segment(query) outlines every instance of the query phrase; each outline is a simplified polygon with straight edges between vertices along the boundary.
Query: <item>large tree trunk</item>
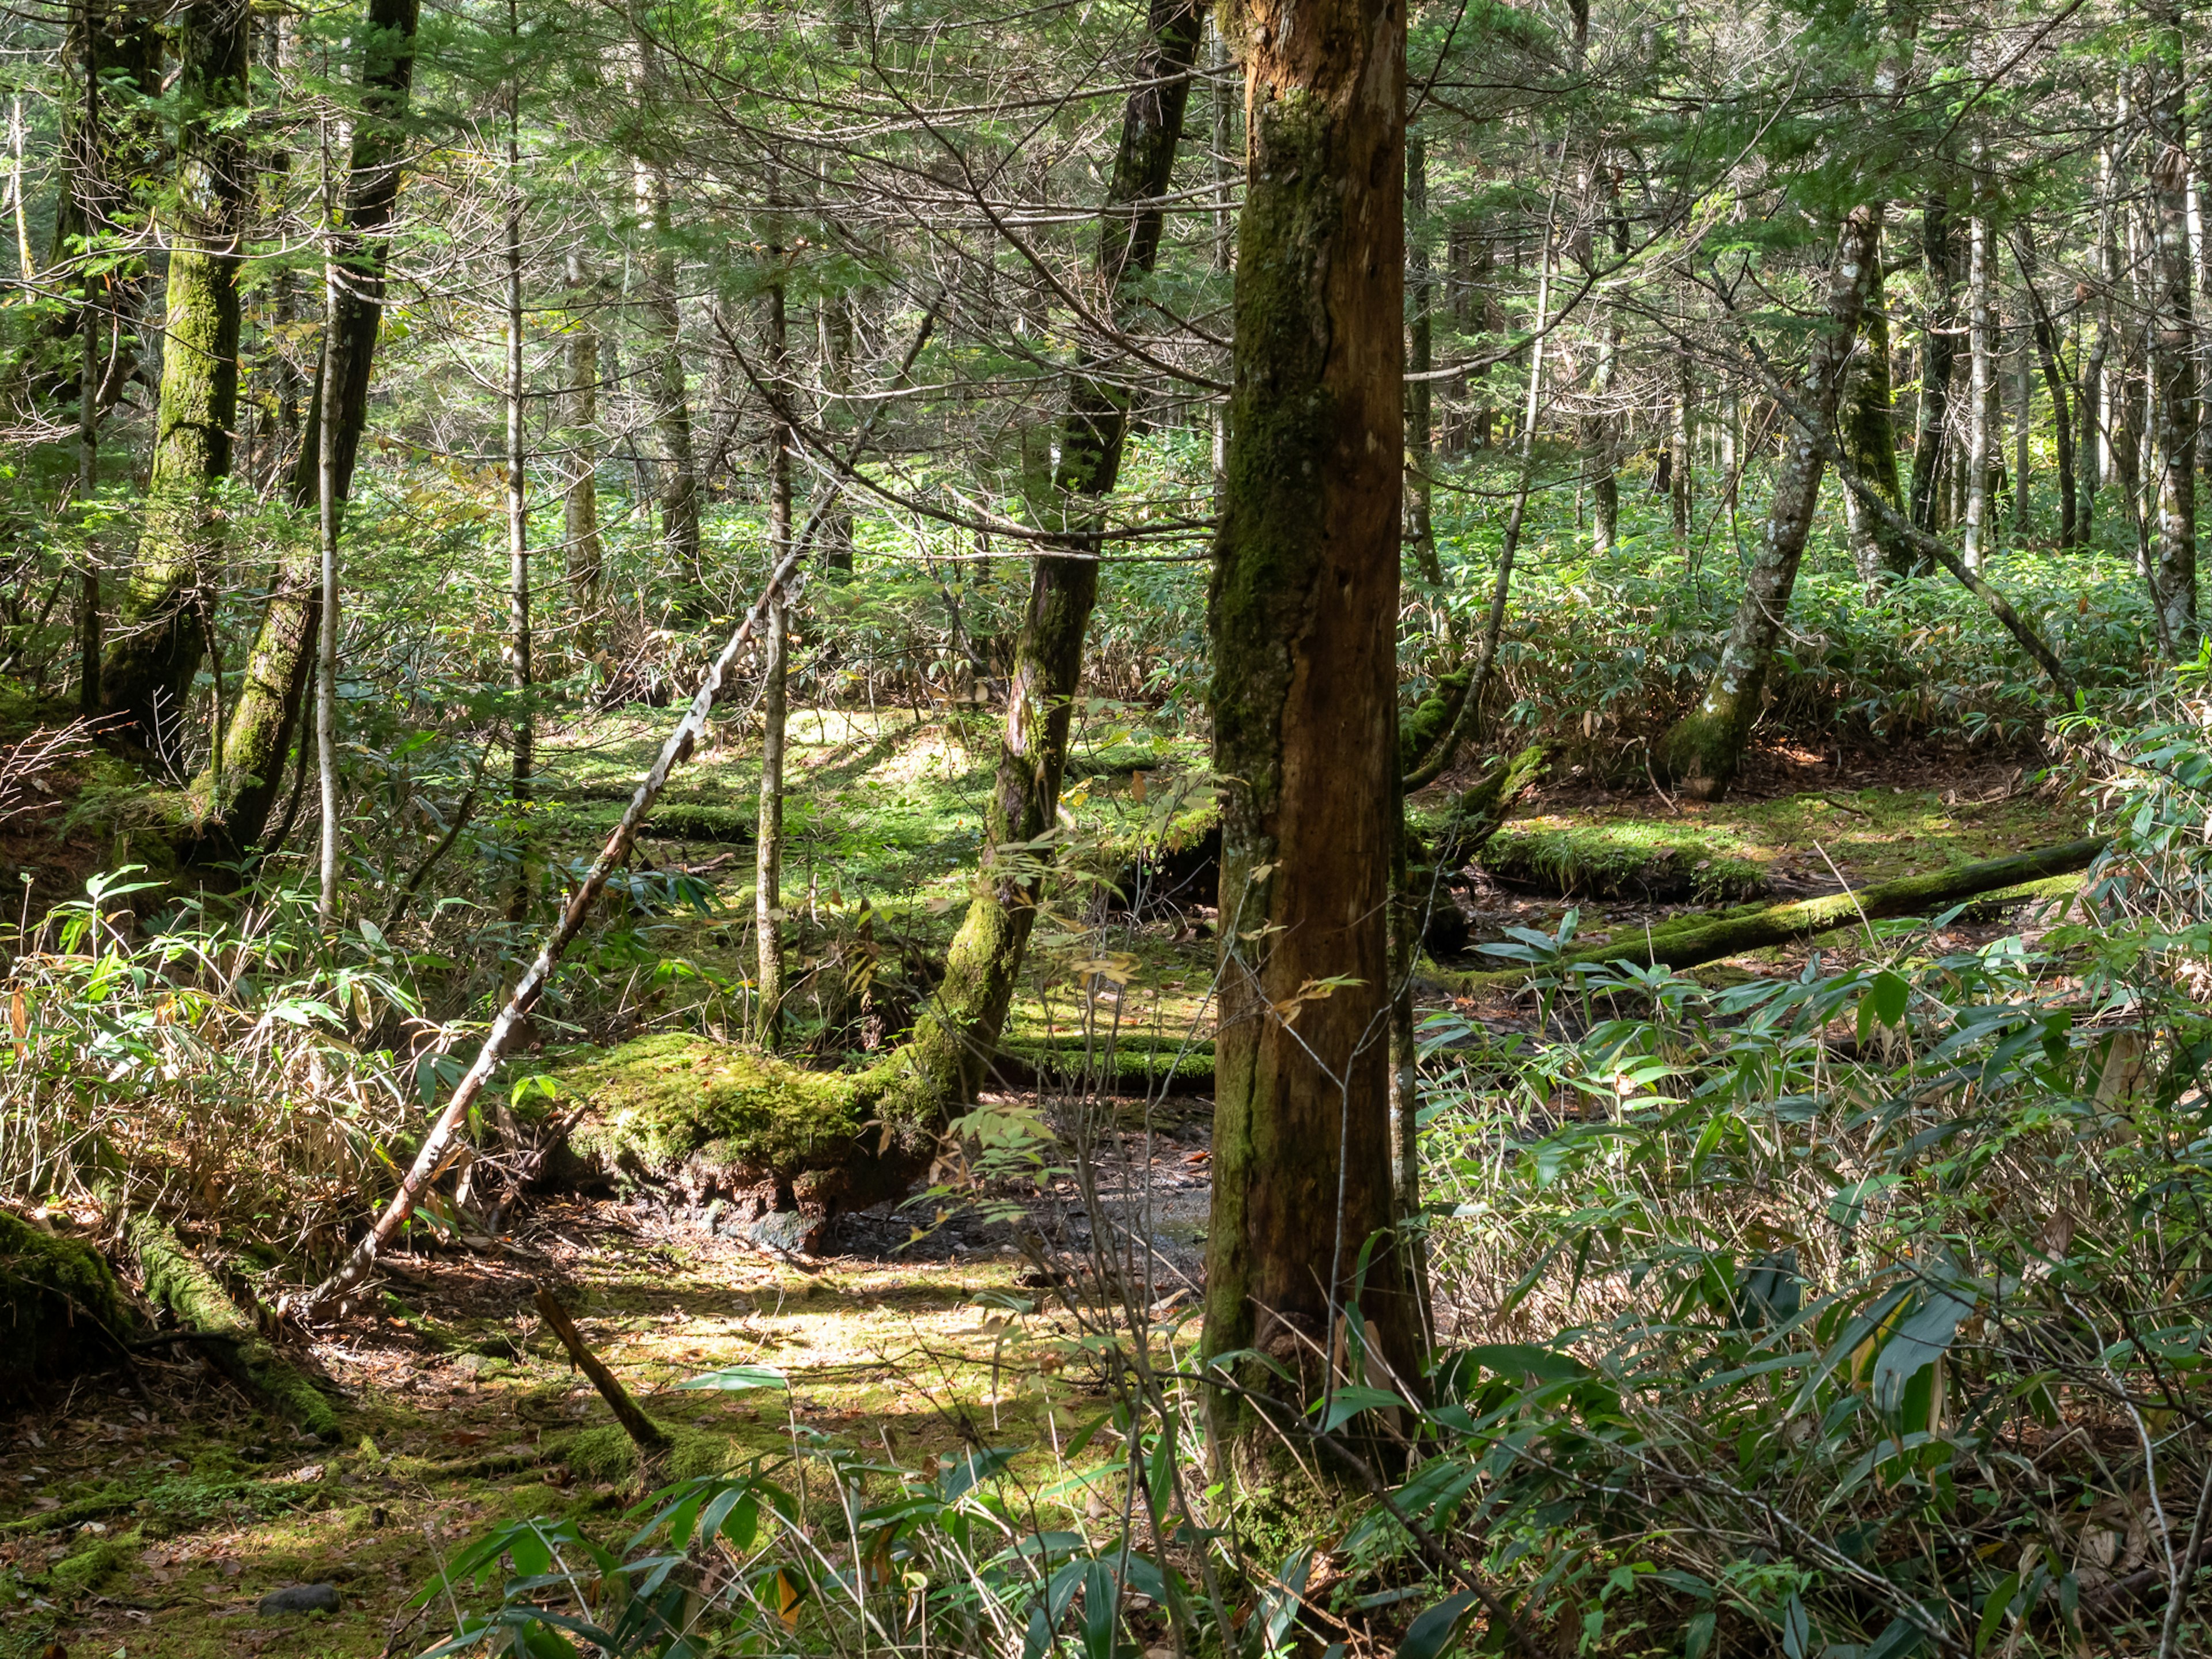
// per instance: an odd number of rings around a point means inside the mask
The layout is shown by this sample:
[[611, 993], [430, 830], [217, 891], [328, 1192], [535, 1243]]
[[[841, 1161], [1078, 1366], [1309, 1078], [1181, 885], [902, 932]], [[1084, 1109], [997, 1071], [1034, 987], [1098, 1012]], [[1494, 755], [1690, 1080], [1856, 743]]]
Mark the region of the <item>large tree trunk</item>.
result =
[[[1844, 461], [1902, 514], [1905, 509], [1898, 467], [1893, 421], [1888, 320], [1884, 305], [1883, 272], [1878, 265], [1860, 322], [1858, 343], [1847, 372], [1839, 427]], [[1846, 491], [1844, 498], [1848, 529], [1859, 577], [1871, 587], [1888, 577], [1910, 578], [1922, 568], [1911, 551], [1878, 515], [1861, 510], [1856, 497]]]
[[2198, 392], [2196, 344], [2192, 331], [2192, 269], [2188, 225], [2187, 88], [2179, 8], [2169, 2], [2151, 8], [2155, 79], [2146, 112], [2153, 147], [2148, 180], [2153, 192], [2156, 252], [2153, 286], [2155, 309], [2151, 331], [2152, 373], [2155, 388], [2158, 531], [2150, 579], [2162, 646], [2172, 658], [2193, 657], [2198, 641], [2195, 518]]
[[[1066, 550], [1041, 552], [1033, 567], [1031, 595], [1017, 647], [995, 783], [987, 805], [982, 874], [987, 885], [972, 901], [948, 954], [945, 977], [917, 1023], [907, 1057], [921, 1096], [948, 1109], [972, 1097], [997, 1046], [1035, 918], [1043, 872], [1036, 843], [1054, 827], [1087, 626], [1097, 589], [1097, 507], [1117, 483], [1127, 426], [1128, 389], [1107, 375], [1109, 347], [1086, 347], [1079, 362], [1061, 437], [1055, 483]], [[1128, 103], [1101, 231], [1097, 286], [1109, 321], [1122, 291], [1152, 270], [1204, 15], [1202, 0], [1150, 0], [1147, 47]], [[1392, 465], [1401, 466], [1401, 451], [1393, 439]]]
[[179, 18], [177, 94], [182, 110], [156, 434], [141, 542], [101, 670], [102, 700], [107, 711], [126, 717], [147, 748], [173, 753], [191, 683], [207, 640], [207, 584], [220, 544], [209, 494], [231, 471], [238, 403], [243, 209], [248, 185], [243, 130], [234, 116], [246, 105], [251, 14], [246, 0], [194, 0]]
[[1725, 793], [1735, 776], [1750, 731], [1761, 707], [1765, 683], [1818, 502], [1829, 428], [1834, 422], [1858, 325], [1878, 267], [1881, 203], [1853, 209], [1843, 225], [1830, 282], [1825, 327], [1812, 343], [1800, 404], [1814, 425], [1796, 434], [1775, 484], [1764, 536], [1747, 579], [1747, 588], [1711, 681], [1695, 708], [1666, 734], [1658, 751], [1667, 771], [1695, 797], [1715, 798]]
[[[1237, 257], [1232, 441], [1209, 605], [1215, 771], [1224, 781], [1221, 884], [1222, 994], [1203, 1349], [1212, 1357], [1257, 1348], [1302, 1380], [1291, 1413], [1323, 1388], [1360, 1380], [1412, 1387], [1418, 1374], [1419, 1317], [1395, 1227], [1389, 1122], [1388, 912], [1392, 862], [1401, 426], [1403, 12], [1386, 0], [1260, 0], [1247, 10], [1248, 175]], [[1240, 1483], [1267, 1480], [1277, 1439], [1247, 1393], [1215, 1389], [1207, 1397], [1217, 1458]], [[1246, 1389], [1278, 1396], [1285, 1385], [1265, 1365], [1239, 1361], [1232, 1375]]]
[[663, 549], [672, 574], [693, 589], [686, 608], [699, 611], [707, 605], [706, 573], [702, 567], [699, 489], [685, 369], [681, 354], [679, 308], [669, 183], [665, 167], [642, 161], [637, 164], [637, 192], [644, 231], [650, 242], [642, 312], [654, 346], [651, 387], [656, 440], [659, 449], [659, 490]]
[[[405, 114], [411, 88], [421, 0], [371, 0], [363, 51], [363, 112], [354, 132], [346, 211], [335, 254], [347, 274], [330, 324], [290, 489], [291, 501], [305, 510], [317, 506], [322, 447], [320, 431], [327, 407], [331, 417], [331, 485], [339, 504], [346, 499], [366, 422], [371, 372], [382, 312], [387, 237], [408, 147], [398, 125]], [[220, 848], [234, 854], [258, 846], [281, 781], [282, 763], [293, 742], [320, 616], [320, 550], [306, 548], [282, 568], [247, 662], [222, 743], [227, 800], [216, 799], [213, 778], [196, 783], [221, 812]]]
[[1928, 289], [1922, 334], [1921, 392], [1911, 485], [1911, 519], [1917, 527], [1931, 532], [1936, 524], [1936, 486], [1944, 448], [1956, 346], [1954, 333], [1955, 245], [1948, 206], [1940, 196], [1930, 195], [1923, 204], [1922, 241]]

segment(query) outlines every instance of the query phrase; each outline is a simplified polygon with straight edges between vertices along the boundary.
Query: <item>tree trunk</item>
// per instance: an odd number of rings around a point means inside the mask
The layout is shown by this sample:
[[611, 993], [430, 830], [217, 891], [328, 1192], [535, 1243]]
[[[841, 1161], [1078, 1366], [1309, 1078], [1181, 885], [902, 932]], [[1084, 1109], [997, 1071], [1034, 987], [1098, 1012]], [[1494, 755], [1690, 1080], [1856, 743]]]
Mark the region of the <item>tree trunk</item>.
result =
[[[781, 588], [770, 594], [763, 627], [763, 757], [758, 801], [755, 905], [757, 949], [757, 1034], [763, 1047], [774, 1053], [781, 1045], [784, 989], [781, 875], [783, 850], [784, 777], [787, 716], [787, 672], [791, 600]], [[769, 428], [770, 453], [769, 537], [772, 567], [780, 567], [791, 549], [793, 487], [791, 468], [792, 434], [781, 420], [773, 420]], [[782, 398], [789, 397], [786, 287], [781, 276], [784, 249], [771, 245], [768, 256], [779, 273], [768, 289], [767, 366]]]
[[1990, 301], [1991, 254], [1988, 221], [1978, 213], [1971, 222], [1968, 286], [1970, 362], [1966, 507], [1962, 555], [1969, 569], [1979, 570], [1986, 556], [1991, 529], [1990, 489], [1992, 440], [1990, 415], [1995, 370]]
[[1696, 798], [1717, 798], [1733, 783], [1752, 725], [1761, 708], [1765, 682], [1818, 503], [1828, 428], [1833, 424], [1862, 313], [1878, 270], [1881, 204], [1855, 208], [1844, 222], [1830, 283], [1825, 327], [1811, 345], [1801, 404], [1814, 425], [1796, 434], [1774, 489], [1764, 535], [1714, 676], [1694, 709], [1667, 733], [1660, 746], [1660, 760], [1669, 774]]
[[[517, 922], [527, 920], [534, 879], [531, 825], [526, 808], [532, 794], [534, 758], [533, 651], [526, 448], [523, 281], [523, 196], [520, 180], [519, 130], [519, 88], [510, 87], [507, 148], [507, 200], [505, 232], [506, 373], [506, 509], [509, 586], [510, 665], [517, 705], [512, 728], [510, 793], [520, 844], [508, 917]], [[514, 40], [514, 0], [509, 0], [510, 43]]]
[[564, 562], [570, 604], [575, 617], [573, 638], [577, 655], [587, 660], [594, 655], [604, 559], [596, 492], [599, 441], [598, 389], [600, 375], [600, 343], [597, 323], [591, 319], [591, 293], [580, 255], [572, 252], [567, 258], [564, 274], [571, 308], [567, 343], [568, 398], [568, 482], [563, 495]]
[[[2045, 383], [2051, 400], [2059, 514], [2058, 544], [2062, 550], [2077, 546], [2078, 532], [2076, 459], [2067, 379], [2060, 357], [2058, 329], [2035, 279], [2037, 265], [2033, 245], [2027, 226], [2021, 227], [2014, 252], [2031, 315], [2031, 338]], [[2023, 447], [2023, 476], [2026, 463]]]
[[1911, 516], [1915, 526], [1932, 532], [1936, 526], [1936, 488], [1945, 443], [1956, 342], [1954, 334], [1955, 241], [1948, 204], [1932, 194], [1923, 203], [1922, 244], [1929, 290], [1923, 319], [1918, 426], [1911, 474]]
[[2167, 0], [2149, 9], [2156, 78], [2146, 112], [2153, 148], [2149, 174], [2156, 240], [2151, 350], [2155, 392], [2158, 534], [2151, 584], [2162, 646], [2171, 658], [2193, 657], [2198, 642], [2195, 520], [2198, 390], [2192, 301], [2193, 272], [2188, 228], [2187, 82], [2179, 6]]
[[[981, 873], [986, 885], [972, 901], [948, 953], [945, 979], [917, 1021], [908, 1057], [921, 1095], [948, 1110], [972, 1097], [996, 1048], [1030, 933], [1050, 854], [1036, 845], [1054, 828], [1087, 626], [1097, 589], [1098, 505], [1115, 488], [1127, 433], [1127, 389], [1102, 373], [1110, 362], [1103, 347], [1086, 344], [1078, 360], [1054, 481], [1066, 550], [1042, 552], [1034, 562], [1031, 592], [1016, 652], [994, 786], [986, 806]], [[1097, 287], [1109, 322], [1122, 293], [1152, 270], [1204, 15], [1202, 0], [1149, 0], [1147, 49], [1135, 72], [1100, 233]], [[1402, 467], [1401, 449], [1392, 443], [1393, 467]], [[1401, 325], [1395, 306], [1390, 316], [1394, 338]]]
[[[829, 396], [824, 424], [832, 431], [842, 432], [850, 428], [848, 398], [851, 390], [854, 338], [851, 295], [841, 289], [823, 295], [820, 344], [823, 385]], [[835, 493], [838, 498], [824, 519], [822, 534], [823, 568], [834, 573], [850, 574], [854, 568], [854, 513], [842, 483], [833, 477], [823, 477], [815, 487]]]
[[[1237, 260], [1232, 447], [1209, 603], [1215, 772], [1224, 780], [1221, 877], [1222, 996], [1203, 1347], [1209, 1357], [1257, 1348], [1301, 1380], [1290, 1414], [1316, 1393], [1347, 1382], [1415, 1386], [1419, 1315], [1394, 1229], [1389, 1116], [1387, 913], [1390, 896], [1401, 434], [1403, 14], [1386, 0], [1259, 0], [1248, 13], [1249, 172]], [[1252, 1401], [1285, 1386], [1267, 1367], [1240, 1361], [1232, 1374], [1252, 1394], [1213, 1390], [1207, 1400], [1217, 1460], [1247, 1486], [1270, 1479], [1276, 1438]]]
[[179, 142], [176, 220], [170, 228], [167, 313], [155, 438], [141, 541], [100, 675], [103, 706], [128, 720], [148, 749], [174, 756], [192, 680], [207, 639], [208, 581], [219, 552], [221, 531], [208, 496], [231, 470], [238, 409], [240, 305], [238, 284], [247, 178], [244, 130], [232, 117], [246, 105], [251, 11], [245, 0], [196, 0], [179, 15], [177, 94], [183, 110]]
[[[366, 423], [370, 374], [380, 324], [388, 230], [409, 147], [400, 126], [410, 100], [421, 0], [370, 0], [363, 58], [363, 118], [355, 125], [346, 213], [335, 252], [348, 273], [328, 325], [290, 493], [295, 506], [319, 513], [324, 421], [332, 424], [329, 470], [331, 491], [342, 513]], [[283, 757], [292, 745], [321, 615], [319, 551], [287, 561], [264, 615], [226, 729], [222, 747], [228, 800], [214, 800], [211, 778], [196, 781], [221, 813], [217, 850], [234, 854], [258, 846], [279, 788]]]
[[[1884, 272], [1877, 268], [1860, 321], [1858, 343], [1847, 373], [1839, 423], [1844, 460], [1901, 513], [1905, 507], [1898, 470], [1893, 407], [1888, 320], [1885, 307]], [[1922, 563], [1877, 515], [1861, 511], [1855, 495], [1844, 492], [1847, 524], [1858, 574], [1870, 589], [1887, 578], [1905, 579], [1918, 574]]]
[[707, 603], [707, 574], [701, 563], [700, 505], [687, 381], [680, 346], [680, 320], [669, 185], [664, 167], [641, 160], [636, 167], [637, 194], [644, 232], [649, 244], [642, 313], [655, 350], [651, 384], [654, 428], [659, 449], [659, 491], [663, 550], [672, 574], [693, 589], [685, 609], [702, 612]]

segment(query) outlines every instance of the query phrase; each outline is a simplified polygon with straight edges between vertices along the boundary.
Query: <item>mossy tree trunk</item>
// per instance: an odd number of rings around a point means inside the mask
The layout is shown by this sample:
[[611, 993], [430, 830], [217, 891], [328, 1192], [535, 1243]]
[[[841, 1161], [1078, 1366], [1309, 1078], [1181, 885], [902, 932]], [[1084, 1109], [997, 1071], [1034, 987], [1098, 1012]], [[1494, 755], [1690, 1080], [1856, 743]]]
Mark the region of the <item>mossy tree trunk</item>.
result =
[[[1860, 323], [1859, 341], [1847, 374], [1839, 425], [1844, 461], [1898, 511], [1905, 511], [1895, 447], [1888, 323], [1883, 301], [1883, 273], [1878, 268]], [[1854, 557], [1861, 580], [1871, 586], [1889, 575], [1905, 579], [1918, 573], [1921, 564], [1879, 515], [1861, 512], [1855, 496], [1846, 492], [1844, 501]]]
[[[1401, 431], [1404, 14], [1387, 0], [1260, 0], [1244, 12], [1249, 137], [1235, 289], [1234, 387], [1226, 497], [1209, 599], [1215, 770], [1223, 780], [1222, 988], [1203, 1346], [1209, 1357], [1255, 1348], [1289, 1369], [1306, 1397], [1350, 1380], [1418, 1377], [1419, 1318], [1395, 1226], [1389, 1107], [1388, 917], [1391, 896]], [[1286, 1387], [1267, 1367], [1245, 1361], [1207, 1401], [1218, 1461], [1241, 1484], [1270, 1479], [1277, 1437], [1253, 1401]]]
[[[974, 1096], [998, 1042], [1031, 930], [1050, 848], [1040, 845], [1054, 823], [1086, 629], [1097, 591], [1097, 507], [1116, 486], [1127, 433], [1129, 391], [1105, 374], [1112, 347], [1103, 343], [1084, 348], [1075, 374], [1054, 484], [1066, 545], [1035, 558], [1030, 596], [1016, 649], [996, 780], [986, 807], [982, 890], [972, 900], [947, 956], [945, 978], [920, 1018], [904, 1056], [909, 1115], [947, 1111]], [[1134, 75], [1101, 230], [1097, 284], [1109, 322], [1123, 290], [1152, 271], [1205, 11], [1200, 0], [1149, 0], [1147, 46]]]
[[[332, 431], [332, 488], [341, 504], [348, 495], [367, 418], [370, 379], [381, 319], [388, 231], [409, 148], [404, 125], [410, 102], [421, 0], [370, 0], [362, 47], [363, 112], [354, 131], [344, 223], [334, 253], [346, 276], [325, 332], [325, 344], [289, 493], [295, 507], [314, 510], [319, 501], [325, 404], [337, 411]], [[235, 854], [258, 846], [279, 789], [283, 759], [297, 732], [319, 623], [319, 548], [304, 540], [286, 557], [250, 652], [221, 745], [225, 773], [222, 799], [210, 776], [194, 785], [221, 812], [220, 848]], [[337, 377], [326, 398], [323, 382], [332, 372]]]
[[2076, 452], [2068, 377], [2060, 359], [2058, 325], [2037, 282], [2037, 260], [2030, 228], [2024, 224], [2015, 228], [2014, 247], [2025, 294], [2032, 311], [2032, 341], [2052, 407], [2052, 430], [2060, 512], [2058, 545], [2069, 550], [2082, 544], [2077, 512]]
[[181, 9], [175, 29], [179, 59], [175, 91], [180, 107], [175, 217], [169, 231], [169, 265], [159, 403], [143, 532], [100, 676], [104, 707], [130, 720], [147, 748], [172, 754], [209, 630], [207, 582], [220, 533], [209, 495], [231, 471], [238, 403], [243, 210], [248, 184], [243, 131], [234, 116], [246, 103], [252, 11], [246, 0], [197, 0]]
[[1818, 503], [1828, 443], [1861, 319], [1878, 266], [1881, 203], [1852, 209], [1844, 220], [1831, 273], [1825, 318], [1811, 343], [1798, 410], [1802, 424], [1775, 481], [1766, 525], [1713, 676], [1694, 708], [1667, 733], [1658, 748], [1666, 771], [1694, 796], [1714, 799], [1725, 793], [1735, 776], [1753, 723], [1760, 710], [1764, 687]]
[[1923, 318], [1921, 351], [1921, 388], [1911, 484], [1911, 519], [1917, 528], [1931, 532], [1936, 526], [1936, 488], [1948, 428], [1948, 414], [1956, 351], [1954, 289], [1956, 286], [1955, 239], [1948, 205], [1941, 195], [1930, 194], [1923, 204], [1922, 246], [1927, 294]]
[[2154, 79], [2145, 112], [2154, 148], [2148, 175], [2153, 195], [2155, 259], [2152, 283], [2155, 308], [2150, 330], [2157, 459], [2157, 537], [2150, 577], [2161, 643], [2170, 657], [2193, 657], [2198, 642], [2195, 473], [2198, 442], [2197, 346], [2193, 334], [2186, 75], [2180, 8], [2168, 0], [2149, 10]]

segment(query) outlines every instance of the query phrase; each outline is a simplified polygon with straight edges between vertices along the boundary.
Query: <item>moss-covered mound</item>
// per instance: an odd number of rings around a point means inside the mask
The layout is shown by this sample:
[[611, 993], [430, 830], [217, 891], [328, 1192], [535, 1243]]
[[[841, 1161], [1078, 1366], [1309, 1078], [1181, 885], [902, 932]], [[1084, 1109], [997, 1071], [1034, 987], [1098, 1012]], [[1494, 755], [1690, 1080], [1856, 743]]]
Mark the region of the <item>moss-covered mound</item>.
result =
[[926, 1158], [927, 1140], [901, 1123], [884, 1130], [896, 1079], [889, 1066], [856, 1073], [811, 1072], [771, 1055], [686, 1033], [654, 1034], [549, 1068], [559, 1089], [590, 1109], [568, 1140], [571, 1152], [598, 1174], [670, 1182], [699, 1204], [717, 1197], [761, 1213], [795, 1208], [819, 1214], [902, 1194]]
[[112, 1272], [92, 1245], [75, 1239], [48, 1235], [11, 1215], [0, 1211], [0, 1404], [10, 1404], [26, 1396], [38, 1385], [104, 1361], [116, 1352], [113, 1337], [126, 1331], [132, 1322]]
[[1761, 863], [1745, 856], [1725, 835], [1683, 826], [1630, 819], [1571, 824], [1552, 819], [1510, 823], [1493, 834], [1480, 856], [1482, 867], [1501, 880], [1563, 896], [1661, 902], [1716, 902], [1764, 896], [1769, 890], [1768, 875]]

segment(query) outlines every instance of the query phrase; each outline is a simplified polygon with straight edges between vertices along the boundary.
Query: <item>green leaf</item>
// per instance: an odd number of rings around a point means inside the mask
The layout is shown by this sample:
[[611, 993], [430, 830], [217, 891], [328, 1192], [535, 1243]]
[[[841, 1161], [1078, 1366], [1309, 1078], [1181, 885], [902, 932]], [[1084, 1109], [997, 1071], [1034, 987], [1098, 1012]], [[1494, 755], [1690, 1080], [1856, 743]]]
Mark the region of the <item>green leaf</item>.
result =
[[1876, 1407], [1887, 1413], [1901, 1408], [1906, 1382], [1951, 1347], [1959, 1325], [1973, 1310], [1971, 1290], [1963, 1296], [1944, 1288], [1931, 1291], [1920, 1308], [1899, 1326], [1876, 1359], [1870, 1380], [1870, 1389]]
[[751, 1364], [741, 1364], [725, 1368], [689, 1379], [675, 1385], [678, 1389], [724, 1391], [737, 1391], [761, 1388], [788, 1388], [788, 1381], [785, 1374], [771, 1367]]
[[1396, 1659], [1440, 1659], [1456, 1644], [1463, 1619], [1477, 1600], [1473, 1592], [1461, 1592], [1426, 1610], [1414, 1620], [1396, 1651]]

